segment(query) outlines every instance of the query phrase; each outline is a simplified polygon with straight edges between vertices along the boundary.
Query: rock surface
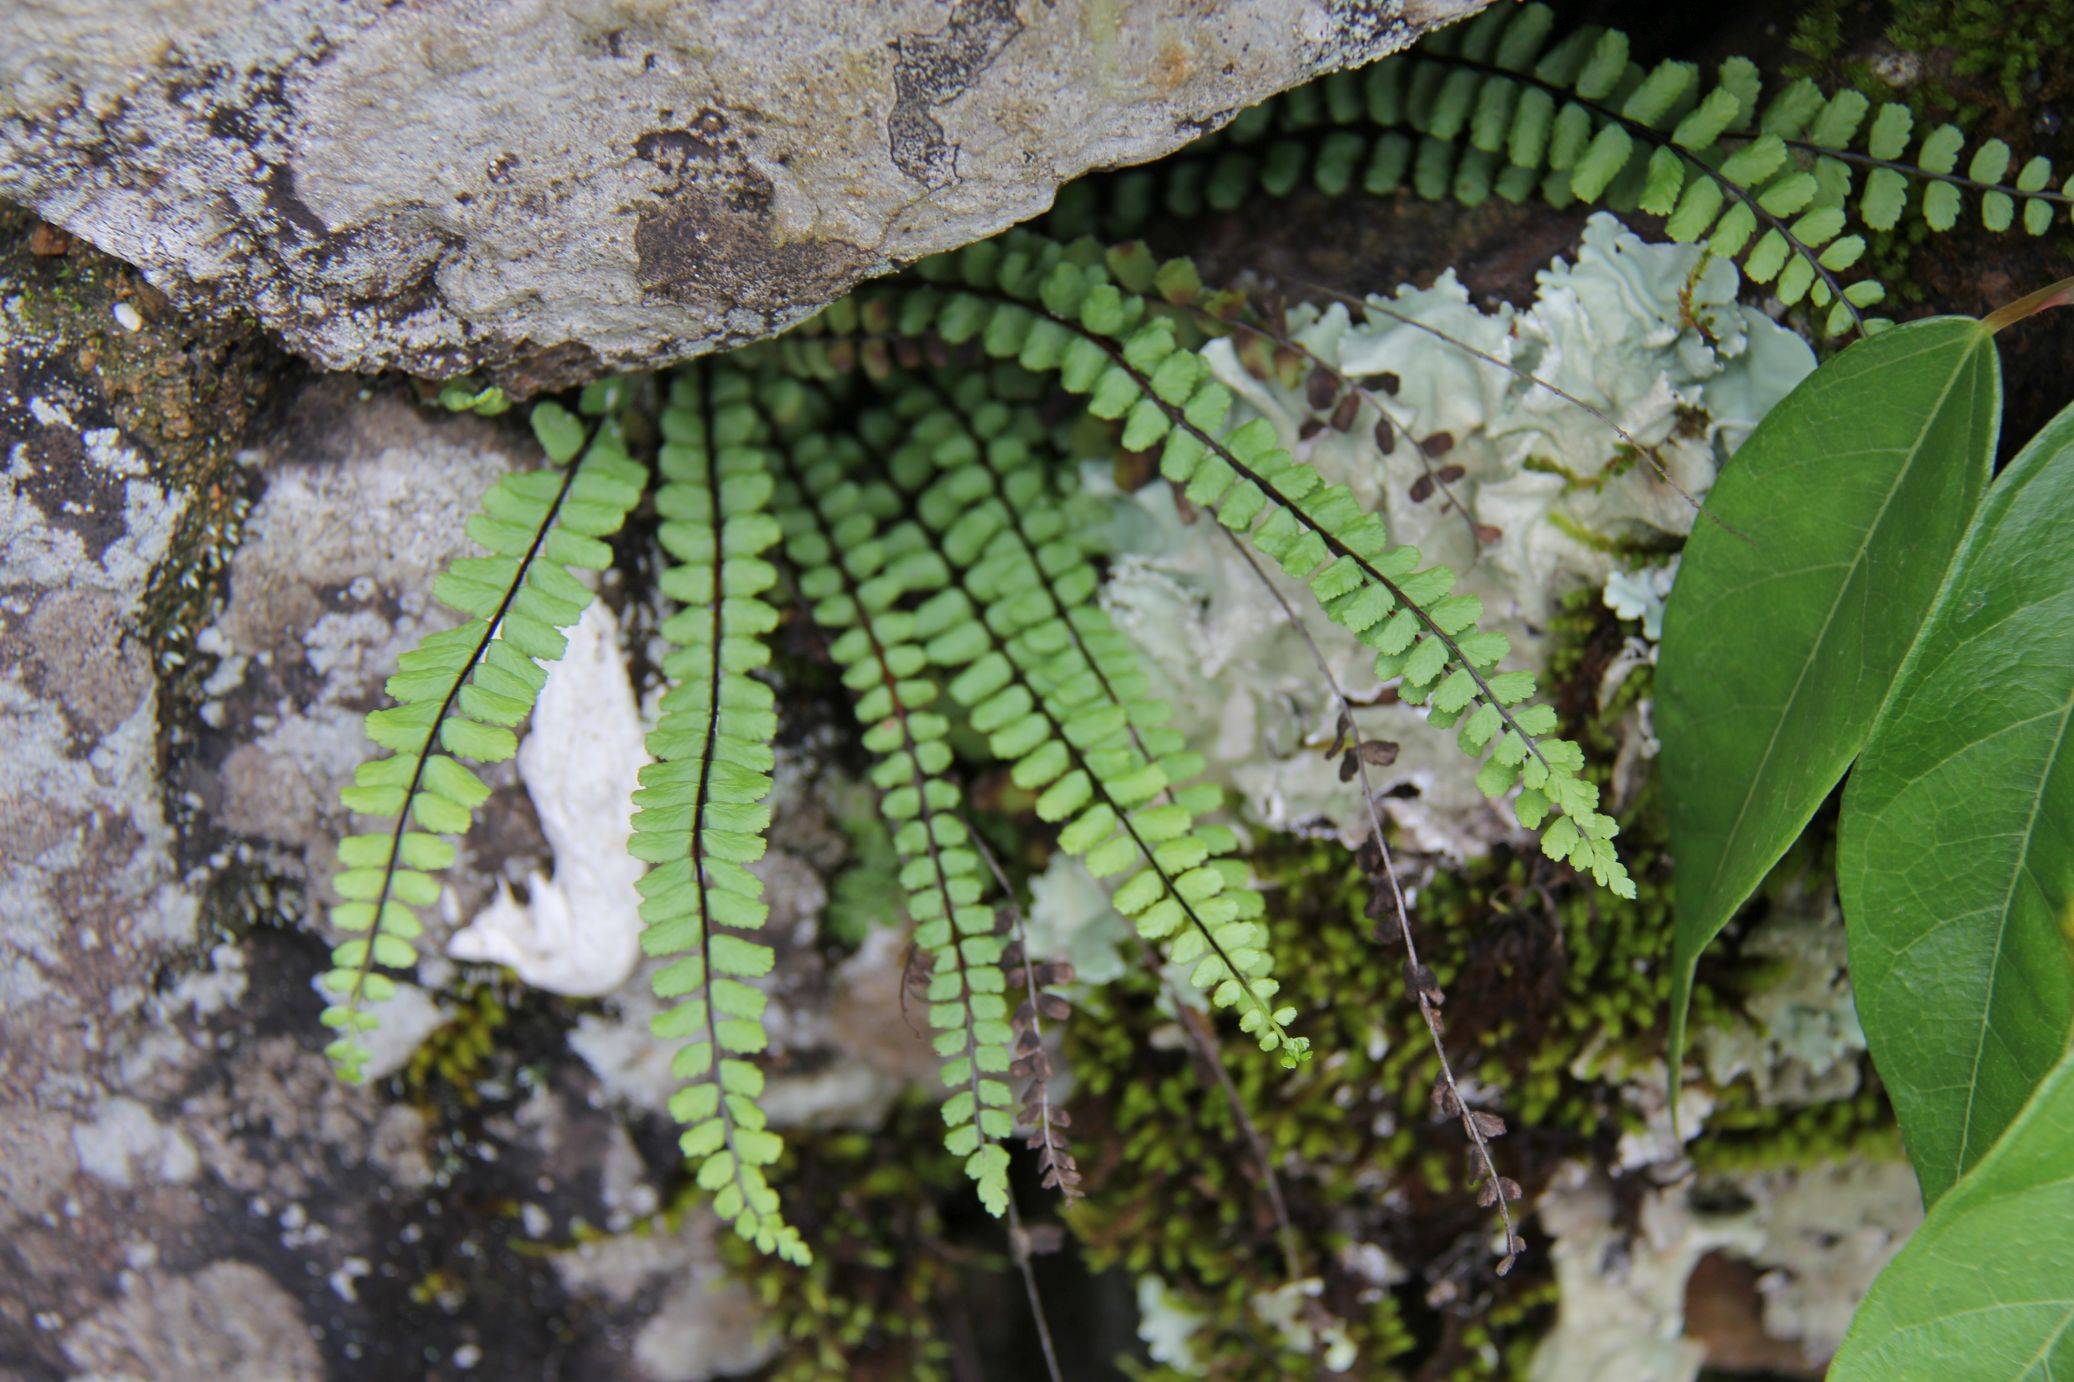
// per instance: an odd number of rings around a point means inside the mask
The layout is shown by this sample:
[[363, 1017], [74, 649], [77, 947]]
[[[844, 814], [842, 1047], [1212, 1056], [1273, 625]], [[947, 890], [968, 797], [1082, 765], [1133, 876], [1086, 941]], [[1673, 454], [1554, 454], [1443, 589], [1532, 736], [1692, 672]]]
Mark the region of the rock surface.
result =
[[[653, 1061], [637, 1001], [567, 1005], [477, 969], [436, 963], [391, 1011], [396, 1079], [349, 1089], [327, 1068], [311, 981], [324, 962], [314, 924], [341, 816], [336, 793], [365, 747], [359, 722], [399, 650], [446, 615], [424, 595], [482, 488], [506, 468], [538, 458], [515, 414], [498, 424], [420, 407], [401, 389], [319, 378], [241, 334], [184, 320], [124, 267], [0, 210], [0, 624], [0, 1145], [0, 1373], [9, 1378], [312, 1380], [331, 1375], [456, 1377], [467, 1371], [688, 1382], [757, 1364], [761, 1308], [742, 1289], [719, 1290], [711, 1217], [690, 1212], [636, 1240], [624, 1234], [663, 1209], [678, 1179], [667, 1122], [638, 1078], [570, 1041], [578, 1030]], [[843, 1013], [884, 1007], [900, 978], [897, 946], [826, 965], [811, 940], [823, 884], [845, 849], [807, 782], [771, 857], [794, 881], [772, 884], [792, 954], [777, 1006], [789, 1014], [777, 1077], [795, 1124], [875, 1119], [915, 1073], [912, 1053], [839, 1050]], [[459, 916], [550, 859], [534, 809], [507, 771], [453, 879]], [[584, 1254], [564, 1250], [584, 1224], [604, 1232]]]
[[1045, 209], [1058, 184], [1086, 170], [1155, 158], [1277, 90], [1402, 47], [1424, 30], [1478, 9], [1486, 0], [910, 0], [873, 4], [632, 0], [448, 0], [409, 6], [305, 0], [107, 0], [46, 7], [15, 1], [0, 24], [0, 193], [133, 264], [185, 305], [253, 313], [292, 347], [330, 368], [398, 368], [433, 378], [481, 369], [520, 391], [680, 358], [779, 329], [871, 273], [981, 237]]

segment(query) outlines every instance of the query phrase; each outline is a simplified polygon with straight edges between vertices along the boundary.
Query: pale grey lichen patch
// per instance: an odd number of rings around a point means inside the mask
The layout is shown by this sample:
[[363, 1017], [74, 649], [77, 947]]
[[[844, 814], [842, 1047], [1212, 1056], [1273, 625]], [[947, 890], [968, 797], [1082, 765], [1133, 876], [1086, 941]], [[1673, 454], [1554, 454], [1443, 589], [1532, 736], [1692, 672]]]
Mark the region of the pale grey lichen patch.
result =
[[1531, 1374], [1536, 1382], [1581, 1382], [1610, 1376], [1649, 1382], [1692, 1382], [1707, 1357], [1703, 1344], [1683, 1333], [1687, 1283], [1703, 1257], [1720, 1252], [1758, 1268], [1764, 1330], [1770, 1338], [1798, 1344], [1805, 1366], [1817, 1369], [1834, 1352], [1858, 1300], [1923, 1217], [1912, 1174], [1905, 1162], [1853, 1159], [1823, 1165], [1767, 1171], [1702, 1183], [1691, 1181], [1644, 1191], [1633, 1213], [1618, 1210], [1610, 1183], [1581, 1164], [1565, 1168], [1537, 1204], [1537, 1215], [1549, 1235], [1559, 1293], [1557, 1325], [1536, 1351]]
[[767, 1334], [763, 1312], [745, 1286], [729, 1281], [714, 1242], [715, 1223], [701, 1216], [688, 1216], [675, 1228], [603, 1237], [563, 1251], [554, 1258], [557, 1275], [572, 1293], [595, 1296], [609, 1308], [641, 1319], [631, 1352], [643, 1382], [696, 1382], [751, 1373], [770, 1358], [778, 1342]]
[[[1695, 521], [1688, 495], [1704, 494], [1721, 460], [1814, 363], [1803, 340], [1737, 300], [1737, 270], [1690, 247], [1648, 244], [1605, 215], [1593, 216], [1574, 255], [1542, 269], [1532, 306], [1482, 311], [1450, 272], [1425, 289], [1402, 288], [1385, 306], [1559, 387], [1569, 399], [1389, 316], [1354, 324], [1344, 306], [1293, 310], [1288, 328], [1302, 345], [1350, 378], [1396, 377], [1394, 395], [1375, 389], [1401, 436], [1387, 454], [1376, 443], [1371, 409], [1351, 431], [1299, 432], [1310, 413], [1302, 392], [1252, 377], [1227, 339], [1207, 348], [1218, 374], [1253, 411], [1273, 420], [1285, 444], [1387, 519], [1393, 539], [1460, 573], [1458, 587], [1482, 599], [1486, 625], [1509, 635], [1515, 666], [1544, 669], [1557, 600], [1675, 542]], [[1358, 795], [1345, 790], [1327, 753], [1338, 706], [1280, 606], [1228, 546], [1179, 516], [1164, 486], [1148, 487], [1119, 508], [1105, 607], [1136, 643], [1213, 775], [1237, 790], [1248, 818], [1275, 829], [1326, 828], [1355, 839], [1365, 827]], [[1416, 712], [1381, 700], [1368, 654], [1326, 621], [1307, 592], [1280, 582], [1357, 704], [1364, 733], [1403, 746], [1395, 764], [1372, 773], [1388, 810], [1418, 849], [1458, 858], [1475, 856], [1510, 833], [1509, 821], [1476, 791], [1450, 738], [1428, 732]], [[1444, 462], [1462, 472], [1442, 493], [1417, 440], [1446, 434]], [[1668, 476], [1635, 455], [1630, 439], [1653, 448]]]
[[1721, 1088], [1747, 1073], [1762, 1104], [1802, 1106], [1848, 1098], [1860, 1088], [1866, 1040], [1855, 1010], [1848, 978], [1844, 920], [1829, 882], [1823, 878], [1780, 889], [1768, 914], [1744, 939], [1741, 954], [1751, 961], [1769, 966], [1764, 981], [1740, 1004], [1738, 1013], [1695, 1032], [1695, 1046], [1710, 1081]]
[[114, 1186], [129, 1187], [142, 1178], [178, 1183], [193, 1181], [198, 1169], [197, 1153], [192, 1143], [177, 1129], [160, 1122], [147, 1107], [133, 1099], [117, 1096], [103, 1101], [90, 1120], [75, 1124], [71, 1139], [82, 1170]]
[[1763, 1271], [1759, 1281], [1766, 1332], [1773, 1338], [1798, 1342], [1809, 1366], [1824, 1364], [1840, 1345], [1851, 1318], [1875, 1278], [1924, 1219], [1915, 1174], [1904, 1160], [1875, 1162], [1862, 1160], [1756, 1174], [1741, 1184], [1764, 1235], [1748, 1256]]
[[59, 1111], [29, 1107], [12, 1110], [12, 1116], [0, 1122], [0, 1232], [26, 1220], [44, 1218], [55, 1207], [77, 1168], [71, 1142], [75, 1122]]

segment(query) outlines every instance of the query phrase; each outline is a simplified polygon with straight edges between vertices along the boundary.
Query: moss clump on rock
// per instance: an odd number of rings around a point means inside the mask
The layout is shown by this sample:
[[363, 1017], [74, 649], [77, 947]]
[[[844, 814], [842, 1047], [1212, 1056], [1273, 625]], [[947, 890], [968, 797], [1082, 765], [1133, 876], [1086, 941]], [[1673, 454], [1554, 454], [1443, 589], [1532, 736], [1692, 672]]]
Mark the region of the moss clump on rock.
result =
[[[1422, 1376], [1488, 1376], [1516, 1372], [1549, 1324], [1554, 1302], [1545, 1253], [1531, 1254], [1505, 1279], [1493, 1275], [1458, 1128], [1432, 1114], [1437, 1061], [1404, 983], [1402, 952], [1374, 940], [1367, 880], [1336, 844], [1273, 840], [1253, 860], [1278, 902], [1268, 913], [1277, 952], [1289, 956], [1286, 993], [1305, 1012], [1322, 1059], [1287, 1073], [1240, 1038], [1221, 1041], [1220, 1053], [1275, 1167], [1316, 1286], [1310, 1347], [1341, 1337], [1373, 1377], [1415, 1359]], [[1646, 1136], [1660, 1119], [1671, 907], [1662, 825], [1647, 781], [1622, 815], [1638, 896], [1611, 898], [1534, 853], [1503, 848], [1461, 867], [1436, 866], [1413, 902], [1422, 956], [1447, 992], [1448, 1038], [1457, 1072], [1510, 1121], [1500, 1170], [1522, 1182], [1529, 1206], [1560, 1164], [1618, 1165], [1624, 1138]], [[1066, 1046], [1090, 1199], [1068, 1215], [1092, 1264], [1158, 1278], [1168, 1307], [1192, 1323], [1186, 1348], [1205, 1376], [1242, 1378], [1294, 1376], [1318, 1366], [1269, 1303], [1288, 1281], [1274, 1220], [1243, 1130], [1195, 1059], [1151, 979], [1140, 972], [1111, 988], [1106, 1003], [1069, 1023]], [[1824, 1161], [1892, 1145], [1892, 1118], [1861, 1054], [1857, 1093], [1804, 1106], [1766, 1104], [1747, 1075], [1714, 1090], [1704, 1145], [1708, 1169], [1736, 1170]], [[1649, 688], [1645, 666], [1599, 706], [1599, 678], [1629, 632], [1589, 594], [1565, 602], [1552, 665], [1559, 707], [1594, 764], [1610, 764]], [[1739, 955], [1733, 939], [1707, 967], [1695, 1004], [1696, 1028], [1726, 1022], [1777, 977], [1775, 961]]]
[[935, 1110], [922, 1101], [910, 1100], [878, 1131], [841, 1131], [790, 1140], [782, 1166], [791, 1213], [802, 1232], [812, 1232], [815, 1251], [811, 1266], [801, 1269], [768, 1258], [734, 1235], [720, 1235], [721, 1254], [737, 1278], [747, 1284], [766, 1312], [778, 1349], [767, 1375], [771, 1382], [810, 1382], [857, 1377], [901, 1378], [924, 1382], [947, 1378], [949, 1352], [936, 1330], [943, 1305], [957, 1290], [959, 1273], [970, 1270], [970, 1250], [950, 1245], [945, 1202], [964, 1203], [964, 1178], [958, 1161], [943, 1150]]
[[493, 1066], [502, 1034], [513, 1016], [504, 984], [492, 981], [476, 981], [461, 986], [446, 1007], [447, 1019], [414, 1049], [399, 1076], [405, 1096], [429, 1113], [449, 1099], [466, 1109], [478, 1108], [482, 1098], [480, 1085]]

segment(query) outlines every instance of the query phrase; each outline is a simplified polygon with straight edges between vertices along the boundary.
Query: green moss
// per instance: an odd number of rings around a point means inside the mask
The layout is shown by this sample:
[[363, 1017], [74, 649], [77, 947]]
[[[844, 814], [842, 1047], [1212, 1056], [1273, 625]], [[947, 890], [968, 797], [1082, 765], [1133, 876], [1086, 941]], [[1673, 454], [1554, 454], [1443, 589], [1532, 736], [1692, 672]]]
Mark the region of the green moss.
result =
[[1702, 1172], [1744, 1172], [1822, 1163], [1855, 1156], [1885, 1160], [1898, 1159], [1903, 1153], [1892, 1114], [1882, 1091], [1868, 1080], [1854, 1097], [1833, 1102], [1792, 1109], [1757, 1104], [1747, 1085], [1731, 1085], [1707, 1120], [1704, 1134], [1690, 1146], [1694, 1166]]
[[939, 1115], [923, 1101], [909, 1101], [885, 1129], [792, 1138], [772, 1178], [784, 1185], [790, 1217], [814, 1245], [814, 1263], [802, 1270], [763, 1255], [731, 1234], [722, 1235], [722, 1257], [763, 1303], [779, 1348], [767, 1375], [771, 1382], [808, 1382], [864, 1376], [911, 1378], [921, 1382], [947, 1377], [948, 1352], [933, 1323], [973, 1262], [971, 1250], [949, 1244], [942, 1204], [968, 1195], [959, 1163], [942, 1149]]
[[[2034, 133], [2032, 113], [2074, 96], [2074, 75], [2060, 59], [2068, 32], [2074, 31], [2074, 0], [1896, 0], [1877, 6], [1851, 5], [1842, 0], [1820, 0], [1801, 11], [1790, 44], [1816, 75], [1855, 86], [1876, 99], [1905, 101], [1921, 116], [1984, 126], [1987, 133]], [[1907, 56], [1915, 71], [1906, 83], [1889, 80], [1894, 70], [1853, 55], [1881, 44]]]
[[1896, 47], [1926, 55], [1940, 65], [1962, 92], [1969, 87], [1997, 97], [2010, 110], [2061, 100], [2074, 93], [2074, 76], [2063, 61], [2068, 34], [2074, 33], [2074, 4], [2067, 0], [1896, 0], [1887, 36]]
[[[1554, 1302], [1544, 1254], [1531, 1253], [1507, 1279], [1494, 1276], [1486, 1243], [1493, 1225], [1466, 1184], [1460, 1130], [1430, 1116], [1438, 1063], [1401, 977], [1402, 953], [1376, 944], [1364, 912], [1369, 888], [1345, 852], [1333, 844], [1274, 840], [1254, 860], [1271, 893], [1272, 946], [1286, 961], [1286, 997], [1303, 1013], [1319, 1059], [1290, 1073], [1229, 1032], [1222, 1056], [1279, 1171], [1293, 1221], [1325, 1286], [1320, 1302], [1360, 1349], [1364, 1376], [1387, 1376], [1389, 1360], [1415, 1361], [1422, 1375], [1477, 1376], [1512, 1373], [1547, 1327]], [[1648, 788], [1623, 814], [1622, 832], [1639, 895], [1627, 902], [1584, 884], [1538, 854], [1499, 850], [1462, 868], [1440, 868], [1415, 896], [1420, 952], [1448, 992], [1448, 1042], [1459, 1073], [1494, 1093], [1513, 1129], [1496, 1147], [1502, 1170], [1534, 1193], [1562, 1160], [1610, 1161], [1620, 1134], [1640, 1126], [1624, 1086], [1662, 1061], [1672, 914], [1661, 818]], [[1075, 1101], [1091, 1198], [1070, 1217], [1093, 1266], [1156, 1274], [1206, 1323], [1190, 1343], [1213, 1377], [1301, 1376], [1317, 1362], [1290, 1352], [1251, 1302], [1284, 1281], [1276, 1234], [1243, 1137], [1226, 1104], [1195, 1068], [1144, 977], [1132, 977], [1068, 1027], [1068, 1062], [1081, 1082]], [[1765, 1108], [1742, 1080], [1725, 1089], [1696, 1151], [1710, 1167], [1739, 1168], [1811, 1161], [1892, 1146], [1892, 1121], [1875, 1086], [1853, 1099], [1802, 1109]], [[1555, 627], [1554, 699], [1604, 780], [1622, 721], [1649, 690], [1648, 668], [1635, 672], [1603, 711], [1593, 701], [1604, 666], [1629, 632], [1587, 591], [1567, 601]], [[1775, 976], [1769, 962], [1740, 959], [1731, 938], [1705, 970], [1694, 1008], [1698, 1026], [1719, 1023]], [[1414, 1270], [1405, 1286], [1381, 1291], [1351, 1272], [1347, 1249], [1372, 1244]], [[1475, 1308], [1457, 1317], [1425, 1300], [1436, 1270]]]
[[458, 1314], [468, 1304], [468, 1294], [465, 1281], [447, 1268], [435, 1266], [413, 1283], [408, 1290], [408, 1298], [412, 1303], [421, 1307], [435, 1307], [449, 1315]]
[[447, 1020], [418, 1045], [399, 1076], [402, 1093], [414, 1103], [429, 1111], [448, 1099], [469, 1110], [480, 1106], [480, 1085], [491, 1070], [501, 1034], [511, 1020], [511, 1009], [499, 981], [466, 983], [452, 997]]
[[[1320, 1058], [1290, 1073], [1238, 1036], [1224, 1042], [1223, 1058], [1281, 1176], [1299, 1235], [1312, 1257], [1302, 1268], [1325, 1279], [1320, 1305], [1344, 1326], [1368, 1376], [1384, 1376], [1387, 1361], [1417, 1355], [1425, 1363], [1438, 1343], [1416, 1287], [1381, 1291], [1348, 1267], [1347, 1249], [1372, 1244], [1398, 1260], [1424, 1265], [1458, 1237], [1479, 1232], [1479, 1216], [1457, 1173], [1458, 1149], [1426, 1112], [1436, 1066], [1414, 1007], [1403, 999], [1399, 956], [1373, 944], [1362, 916], [1367, 888], [1342, 851], [1329, 845], [1283, 843], [1256, 860], [1273, 892], [1273, 942], [1287, 961], [1285, 994], [1303, 1013]], [[1190, 1345], [1214, 1377], [1283, 1377], [1308, 1373], [1317, 1363], [1290, 1350], [1252, 1302], [1285, 1280], [1275, 1232], [1244, 1138], [1229, 1108], [1181, 1050], [1143, 979], [1112, 986], [1114, 1009], [1070, 1024], [1067, 1059], [1082, 1083], [1074, 1107], [1088, 1155], [1090, 1201], [1070, 1217], [1092, 1265], [1160, 1275], [1206, 1322]], [[1464, 973], [1460, 945], [1442, 939], [1462, 912], [1450, 899], [1437, 909], [1421, 898], [1421, 932], [1456, 1000], [1479, 982]], [[1534, 1259], [1501, 1283], [1481, 1258], [1470, 1267], [1493, 1295], [1478, 1327], [1503, 1333], [1502, 1314], [1537, 1285]], [[1466, 1335], [1457, 1332], [1450, 1352], [1471, 1353]], [[1486, 977], [1508, 985], [1498, 965]], [[1498, 1025], [1484, 1038], [1503, 1041]]]

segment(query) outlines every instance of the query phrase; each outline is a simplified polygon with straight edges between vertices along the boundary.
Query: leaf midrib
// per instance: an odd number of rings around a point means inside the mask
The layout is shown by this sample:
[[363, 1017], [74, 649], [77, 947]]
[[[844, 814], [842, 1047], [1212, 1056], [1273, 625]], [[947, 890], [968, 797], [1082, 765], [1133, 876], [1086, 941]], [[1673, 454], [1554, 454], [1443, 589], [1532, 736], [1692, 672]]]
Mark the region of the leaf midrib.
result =
[[[1971, 368], [1984, 337], [1978, 337], [1952, 371], [1928, 415], [1929, 420], [1914, 439], [1848, 564], [1850, 574], [1839, 584], [1814, 643], [1817, 652], [1824, 645], [1847, 590], [1861, 566], [1865, 554], [1895, 496], [1919, 459], [1937, 418], [1960, 378]], [[1719, 849], [1706, 886], [1710, 902], [1716, 899], [1723, 874], [1752, 803], [1756, 798], [1755, 782], [1768, 771], [1779, 738], [1817, 657], [1804, 659], [1767, 740], [1766, 746], [1747, 784], [1736, 816]], [[1921, 632], [1920, 625], [1897, 667], [1905, 664]], [[1916, 357], [1908, 355], [1889, 365]]]
[[2060, 714], [2060, 724], [2049, 753], [2045, 755], [2022, 834], [2023, 844], [2011, 870], [2008, 886], [1998, 908], [1995, 947], [1990, 960], [1988, 994], [1982, 1004], [1980, 1024], [1976, 1034], [1968, 1077], [1966, 1103], [1960, 1126], [1960, 1141], [1954, 1164], [1954, 1180], [1965, 1172], [1967, 1152], [1971, 1144], [1973, 1107], [1980, 1087], [1980, 1073], [1996, 988], [2000, 975], [2002, 950], [2009, 933], [2011, 907], [2018, 883], [2027, 871], [2046, 787], [2058, 766], [2059, 755], [2074, 715], [2074, 690], [2070, 692]]

